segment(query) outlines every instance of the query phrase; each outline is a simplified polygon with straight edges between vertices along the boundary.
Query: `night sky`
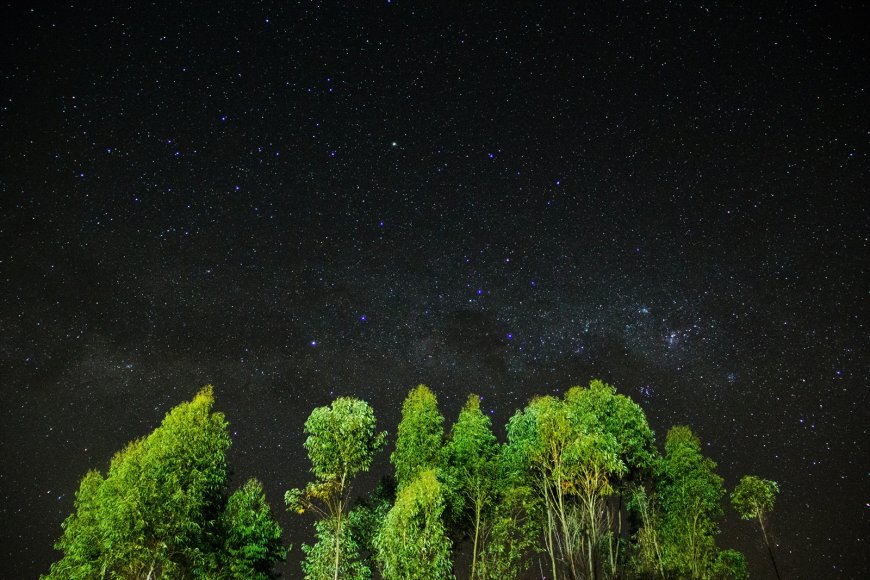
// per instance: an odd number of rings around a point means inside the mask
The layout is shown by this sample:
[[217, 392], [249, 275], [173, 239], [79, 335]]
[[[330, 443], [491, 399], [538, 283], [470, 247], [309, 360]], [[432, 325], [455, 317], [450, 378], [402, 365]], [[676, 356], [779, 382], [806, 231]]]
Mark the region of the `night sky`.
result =
[[[422, 382], [433, 388], [450, 423], [469, 392], [478, 393], [498, 426], [535, 394], [558, 393], [599, 376], [642, 404], [661, 443], [670, 425], [689, 424], [699, 435], [730, 490], [746, 472], [778, 481], [782, 490], [772, 521], [781, 567], [790, 578], [861, 577], [870, 569], [870, 479], [868, 475], [868, 221], [867, 13], [859, 7], [754, 1], [744, 7], [673, 3], [610, 3], [589, 9], [504, 3], [423, 3], [381, 1], [325, 5], [287, 2], [113, 3], [114, 8], [5, 5], [0, 94], [0, 331], [0, 578], [34, 578], [60, 556], [51, 550], [87, 469], [106, 468], [112, 453], [157, 426], [164, 413], [210, 382], [232, 427], [234, 482], [260, 477], [292, 544], [308, 540], [309, 522], [282, 512], [283, 491], [308, 479], [301, 426], [311, 409], [343, 394], [366, 398], [392, 434], [407, 390]], [[719, 544], [746, 552], [756, 577], [772, 577], [756, 528], [727, 508]], [[298, 548], [283, 572], [298, 578]]]

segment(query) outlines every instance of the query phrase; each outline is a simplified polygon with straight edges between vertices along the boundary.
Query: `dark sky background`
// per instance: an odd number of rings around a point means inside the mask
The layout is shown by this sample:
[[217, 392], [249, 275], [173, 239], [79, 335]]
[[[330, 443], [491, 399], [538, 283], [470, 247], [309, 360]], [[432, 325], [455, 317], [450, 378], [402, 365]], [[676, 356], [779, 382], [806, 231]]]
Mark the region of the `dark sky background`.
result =
[[[301, 426], [312, 408], [349, 393], [371, 401], [383, 426], [393, 433], [408, 388], [424, 382], [435, 391], [450, 422], [468, 393], [477, 392], [499, 426], [534, 394], [556, 393], [599, 376], [642, 404], [661, 441], [671, 424], [688, 424], [699, 434], [730, 490], [746, 472], [778, 481], [782, 490], [772, 522], [781, 568], [792, 578], [861, 578], [870, 569], [870, 494], [868, 484], [868, 231], [867, 12], [849, 5], [753, 2], [744, 7], [694, 3], [603, 3], [595, 8], [507, 3], [382, 2], [322, 4], [282, 2], [120, 3], [101, 10], [81, 1], [57, 9], [31, 3], [5, 4], [0, 113], [0, 282], [0, 518], [0, 566], [3, 578], [33, 578], [59, 556], [52, 549], [81, 477], [90, 468], [105, 469], [113, 452], [157, 426], [164, 413], [210, 382], [233, 430], [232, 462], [238, 478], [259, 477], [295, 546], [308, 539], [307, 523], [282, 512], [282, 492], [308, 478]], [[719, 544], [746, 552], [756, 577], [772, 577], [755, 528], [728, 508]], [[293, 556], [284, 577], [299, 577]]]

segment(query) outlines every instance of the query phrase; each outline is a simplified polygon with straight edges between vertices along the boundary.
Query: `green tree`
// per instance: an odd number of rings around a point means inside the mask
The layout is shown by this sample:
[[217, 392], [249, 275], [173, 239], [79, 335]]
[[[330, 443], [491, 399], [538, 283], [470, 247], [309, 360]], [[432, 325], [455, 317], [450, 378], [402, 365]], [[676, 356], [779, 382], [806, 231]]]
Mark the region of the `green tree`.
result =
[[477, 561], [482, 532], [488, 525], [487, 519], [494, 505], [499, 486], [498, 471], [499, 446], [496, 438], [492, 431], [491, 420], [480, 410], [480, 398], [476, 395], [470, 395], [452, 429], [450, 440], [447, 447], [448, 469], [452, 476], [464, 501], [463, 519], [471, 527], [472, 547], [472, 560], [469, 579], [477, 578]]
[[[305, 578], [313, 579], [344, 578], [352, 578], [356, 580], [365, 580], [371, 577], [371, 567], [365, 559], [358, 541], [352, 532], [353, 513], [351, 510], [345, 517], [340, 530], [341, 534], [337, 539], [335, 534], [339, 527], [334, 518], [323, 518], [315, 522], [315, 544], [303, 544], [302, 549], [306, 556], [302, 563], [302, 568]], [[341, 556], [337, 563], [335, 558], [336, 550]]]
[[101, 505], [97, 494], [105, 480], [99, 471], [92, 470], [85, 475], [81, 482], [75, 498], [75, 510], [62, 524], [63, 534], [54, 547], [64, 554], [62, 559], [51, 566], [51, 570], [47, 578], [96, 578], [104, 576], [107, 571], [107, 559], [103, 554], [103, 540], [100, 528], [101, 516]]
[[606, 571], [611, 576], [616, 576], [622, 555], [619, 549], [622, 543], [621, 514], [622, 504], [621, 497], [614, 510], [604, 499], [622, 490], [620, 486], [628, 475], [638, 476], [650, 470], [657, 456], [653, 434], [640, 407], [629, 398], [616, 393], [616, 389], [600, 380], [592, 380], [587, 388], [573, 387], [564, 396], [574, 430], [581, 434], [577, 451], [581, 452], [581, 476], [577, 490], [581, 501], [586, 543], [587, 567], [591, 575], [597, 575], [602, 566], [595, 560], [600, 548], [606, 558]]
[[387, 515], [375, 541], [379, 561], [381, 565], [383, 577], [387, 580], [436, 580], [450, 577], [452, 568], [451, 555], [451, 543], [443, 522], [443, 514], [446, 506], [444, 485], [438, 480], [434, 468], [419, 473], [417, 478], [400, 489], [394, 505]]
[[577, 418], [581, 420], [587, 430], [598, 431], [614, 438], [618, 457], [625, 467], [623, 474], [638, 474], [653, 467], [659, 455], [655, 447], [654, 433], [649, 426], [644, 411], [629, 397], [617, 394], [615, 387], [595, 378], [587, 387], [573, 387], [566, 392], [565, 399]]
[[395, 482], [390, 478], [384, 477], [370, 494], [355, 505], [348, 514], [348, 526], [360, 553], [360, 560], [370, 571], [378, 568], [375, 539], [385, 520], [387, 515], [395, 500]]
[[509, 421], [507, 427], [507, 452], [509, 460], [524, 477], [530, 487], [534, 488], [541, 501], [545, 548], [549, 557], [553, 578], [559, 578], [558, 567], [563, 562], [573, 569], [576, 552], [579, 548], [579, 534], [571, 523], [576, 521], [572, 516], [570, 503], [567, 497], [574, 475], [572, 467], [566, 460], [567, 449], [574, 439], [563, 403], [555, 397], [547, 396], [533, 399], [524, 410], [517, 412]]
[[[541, 510], [539, 497], [532, 488], [524, 485], [505, 485], [500, 490], [490, 524], [484, 529], [480, 552], [478, 577], [494, 580], [523, 577], [531, 563], [528, 556], [532, 553], [539, 551], [537, 544], [541, 534], [541, 522], [537, 515]], [[509, 474], [501, 481], [510, 481]]]
[[442, 453], [444, 434], [444, 419], [439, 410], [436, 397], [426, 385], [420, 385], [410, 391], [403, 404], [402, 417], [397, 430], [396, 448], [391, 455], [391, 461], [395, 468], [396, 479], [399, 490], [414, 480], [421, 471], [440, 467], [442, 463]]
[[593, 389], [571, 388], [563, 401], [551, 396], [536, 398], [521, 412], [512, 417], [508, 425], [508, 446], [524, 465], [531, 485], [539, 491], [544, 511], [544, 538], [553, 576], [558, 577], [558, 565], [561, 561], [571, 577], [577, 578], [584, 573], [590, 577], [598, 576], [600, 543], [606, 523], [604, 499], [614, 492], [611, 482], [626, 473], [626, 467], [620, 456], [621, 446], [616, 434], [606, 431], [595, 397], [612, 396], [606, 385], [595, 383]]
[[[375, 415], [367, 403], [358, 399], [344, 397], [336, 399], [330, 407], [319, 407], [313, 410], [305, 424], [304, 430], [308, 435], [304, 444], [311, 462], [315, 481], [308, 483], [304, 489], [291, 489], [285, 493], [285, 502], [288, 508], [299, 513], [311, 508], [322, 516], [316, 528], [318, 545], [314, 547], [302, 547], [310, 561], [305, 569], [308, 578], [339, 578], [357, 557], [357, 552], [352, 549], [352, 539], [345, 535], [345, 519], [350, 499], [350, 483], [355, 476], [369, 469], [375, 455], [385, 444], [386, 432], [377, 432]], [[324, 553], [331, 553], [331, 566], [323, 565]]]
[[723, 515], [721, 500], [725, 492], [721, 478], [715, 472], [716, 463], [702, 455], [700, 441], [688, 427], [677, 426], [670, 429], [666, 437], [665, 452], [659, 472], [658, 495], [662, 510], [662, 522], [660, 534], [664, 567], [668, 576], [703, 578], [709, 575], [717, 554], [715, 538], [719, 531], [718, 521]]
[[745, 557], [740, 551], [730, 550], [723, 550], [718, 553], [712, 569], [712, 578], [716, 580], [748, 580], [749, 576], [748, 565]]
[[635, 572], [642, 577], [652, 577], [657, 576], [665, 579], [665, 574], [662, 559], [662, 550], [659, 535], [659, 530], [661, 523], [661, 515], [655, 500], [642, 485], [636, 485], [631, 490], [627, 507], [640, 517], [640, 527], [634, 535], [634, 542], [633, 567]]
[[201, 390], [191, 402], [178, 405], [167, 414], [159, 427], [146, 437], [133, 442], [114, 456], [105, 478], [93, 470], [85, 476], [76, 495], [76, 510], [63, 524], [64, 534], [55, 546], [65, 555], [51, 567], [48, 578], [100, 578], [107, 577], [146, 578], [218, 575], [218, 567], [229, 559], [225, 546], [248, 553], [247, 564], [254, 569], [268, 571], [283, 555], [279, 545], [258, 553], [250, 542], [257, 539], [236, 535], [231, 541], [225, 534], [229, 529], [221, 524], [260, 518], [269, 530], [280, 535], [280, 528], [262, 508], [257, 514], [245, 513], [256, 506], [235, 500], [229, 505], [225, 496], [228, 469], [225, 454], [231, 442], [223, 414], [210, 411], [214, 401], [212, 388], [208, 386]]
[[757, 521], [761, 529], [766, 547], [777, 577], [780, 577], [773, 550], [768, 537], [765, 524], [769, 513], [773, 510], [779, 488], [776, 482], [759, 478], [755, 476], [748, 475], [743, 477], [731, 495], [731, 503], [742, 519], [749, 520], [753, 519]]
[[221, 528], [224, 541], [222, 556], [219, 566], [223, 577], [256, 580], [265, 580], [272, 577], [272, 568], [274, 563], [284, 559], [286, 551], [281, 544], [282, 530], [273, 517], [260, 482], [255, 479], [250, 479], [239, 489], [231, 495], [220, 519]]

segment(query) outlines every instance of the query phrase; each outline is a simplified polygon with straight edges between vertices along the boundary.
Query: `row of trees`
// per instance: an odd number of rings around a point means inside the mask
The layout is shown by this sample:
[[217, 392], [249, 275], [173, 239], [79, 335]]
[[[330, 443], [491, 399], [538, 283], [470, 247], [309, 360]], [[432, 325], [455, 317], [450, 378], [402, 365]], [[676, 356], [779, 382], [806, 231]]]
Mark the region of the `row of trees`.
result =
[[[305, 425], [306, 443], [314, 478], [305, 488], [287, 491], [284, 501], [292, 511], [316, 510], [321, 516], [315, 525], [316, 543], [303, 546], [305, 576], [312, 579], [367, 578], [378, 572], [384, 579], [483, 578], [520, 578], [537, 562], [541, 577], [580, 579], [611, 578], [748, 578], [747, 562], [740, 552], [720, 549], [716, 543], [725, 491], [714, 462], [703, 455], [700, 440], [688, 427], [677, 426], [668, 431], [662, 455], [640, 406], [597, 379], [584, 388], [574, 387], [561, 398], [549, 396], [535, 398], [506, 424], [507, 442], [499, 443], [476, 395], [470, 396], [448, 433], [434, 393], [422, 385], [412, 390], [404, 402], [391, 461], [395, 473], [368, 498], [350, 507], [352, 477], [369, 469], [385, 439], [368, 404], [355, 399], [339, 398], [330, 406], [316, 409]], [[779, 575], [764, 525], [778, 492], [777, 483], [747, 475], [732, 493], [732, 504], [742, 517], [759, 521], [775, 572]]]
[[[508, 421], [506, 442], [499, 442], [477, 396], [471, 395], [448, 431], [434, 394], [421, 384], [405, 400], [390, 460], [394, 469], [368, 497], [354, 498], [353, 479], [367, 471], [387, 442], [368, 403], [345, 396], [313, 411], [304, 426], [312, 479], [304, 488], [286, 491], [285, 504], [293, 513], [315, 512], [314, 543], [302, 545], [304, 577], [316, 580], [381, 577], [388, 579], [517, 578], [530, 574], [553, 578], [746, 578], [746, 560], [738, 551], [721, 549], [715, 544], [725, 491], [713, 462], [702, 454], [699, 440], [687, 426], [670, 429], [661, 454], [641, 407], [601, 381], [592, 381], [588, 387], [573, 387], [562, 397], [537, 397]], [[73, 513], [63, 524], [63, 534], [56, 547], [64, 556], [52, 566], [47, 578], [268, 578], [287, 550], [280, 544], [281, 529], [271, 513], [260, 483], [253, 479], [228, 496], [226, 454], [230, 441], [224, 415], [212, 411], [213, 391], [207, 386], [190, 402], [175, 407], [154, 432], [115, 455], [105, 476], [93, 470], [81, 481]], [[744, 518], [757, 520], [778, 576], [765, 524], [778, 491], [776, 483], [747, 475], [731, 495], [732, 504]]]

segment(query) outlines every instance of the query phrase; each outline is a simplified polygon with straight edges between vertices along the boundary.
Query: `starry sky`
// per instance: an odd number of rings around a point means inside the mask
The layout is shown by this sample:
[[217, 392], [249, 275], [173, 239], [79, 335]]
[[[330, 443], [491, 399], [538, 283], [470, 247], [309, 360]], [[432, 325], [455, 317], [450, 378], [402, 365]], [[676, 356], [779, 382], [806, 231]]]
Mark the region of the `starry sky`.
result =
[[[859, 577], [870, 568], [868, 469], [868, 152], [866, 11], [856, 3], [596, 3], [596, 7], [522, 3], [418, 3], [398, 0], [360, 3], [252, 2], [69, 3], [65, 6], [6, 4], [0, 90], [0, 329], [0, 577], [33, 578], [58, 557], [51, 547], [86, 470], [106, 467], [112, 452], [157, 426], [164, 413], [209, 382], [216, 386], [217, 406], [231, 422], [235, 478], [259, 477], [278, 512], [284, 490], [307, 481], [302, 425], [311, 409], [343, 394], [371, 401], [382, 425], [393, 433], [408, 388], [422, 382], [434, 389], [450, 422], [468, 393], [478, 393], [498, 426], [535, 394], [556, 393], [599, 376], [642, 405], [661, 440], [671, 424], [691, 425], [731, 489], [746, 472], [778, 481], [782, 491], [772, 522], [781, 567], [790, 578]], [[719, 545], [745, 551], [757, 578], [772, 577], [756, 531], [728, 508]], [[309, 523], [281, 513], [287, 543], [307, 540]], [[284, 570], [286, 578], [299, 575], [295, 555]]]

